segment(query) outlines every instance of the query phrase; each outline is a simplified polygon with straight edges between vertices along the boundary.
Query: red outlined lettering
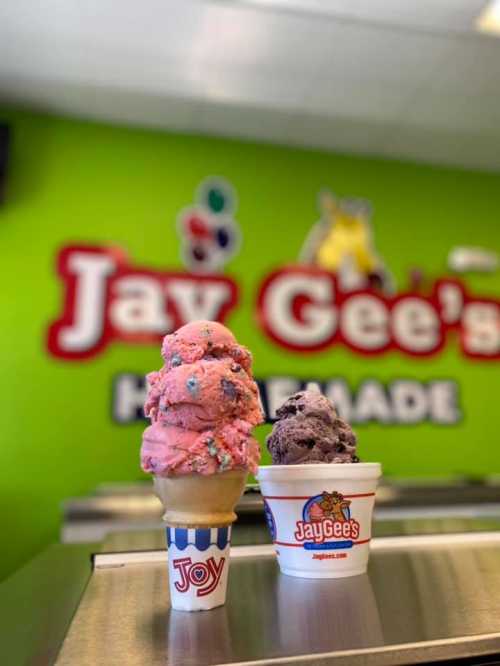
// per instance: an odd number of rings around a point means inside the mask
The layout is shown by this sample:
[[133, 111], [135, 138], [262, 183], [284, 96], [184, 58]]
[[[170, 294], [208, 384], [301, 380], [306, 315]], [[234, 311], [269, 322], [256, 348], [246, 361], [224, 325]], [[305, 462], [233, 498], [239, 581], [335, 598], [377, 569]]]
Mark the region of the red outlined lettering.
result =
[[226, 559], [225, 557], [220, 557], [218, 564], [214, 557], [209, 557], [206, 562], [197, 562], [193, 563], [191, 557], [172, 560], [173, 567], [179, 572], [180, 580], [175, 581], [174, 585], [178, 592], [183, 593], [187, 592], [191, 585], [197, 588], [196, 595], [199, 597], [206, 596], [214, 591], [219, 583], [222, 574]]
[[470, 358], [488, 360], [500, 360], [500, 301], [471, 295], [460, 280], [444, 278], [436, 280], [428, 296], [415, 292], [405, 292], [389, 296], [366, 289], [342, 293], [333, 274], [313, 267], [289, 266], [275, 271], [266, 277], [260, 287], [257, 299], [257, 315], [261, 326], [267, 336], [280, 346], [302, 353], [311, 353], [338, 345], [344, 346], [359, 354], [373, 356], [396, 350], [406, 355], [417, 357], [428, 357], [439, 353], [454, 335], [458, 339], [461, 352]]
[[238, 302], [238, 287], [231, 278], [217, 275], [195, 275], [179, 272], [166, 272], [131, 266], [124, 252], [118, 248], [74, 245], [63, 248], [58, 255], [57, 271], [65, 287], [62, 314], [49, 327], [47, 341], [48, 350], [54, 356], [68, 360], [83, 360], [97, 355], [113, 341], [119, 341], [136, 344], [158, 344], [164, 335], [189, 322], [198, 319], [211, 319], [223, 322]]

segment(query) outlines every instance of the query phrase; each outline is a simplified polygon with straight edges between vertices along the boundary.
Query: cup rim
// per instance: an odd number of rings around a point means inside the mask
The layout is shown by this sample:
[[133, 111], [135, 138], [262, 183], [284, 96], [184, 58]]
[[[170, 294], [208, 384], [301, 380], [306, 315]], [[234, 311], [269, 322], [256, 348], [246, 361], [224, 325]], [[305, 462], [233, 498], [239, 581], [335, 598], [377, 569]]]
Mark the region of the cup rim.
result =
[[330, 464], [326, 463], [314, 464], [284, 465], [269, 465], [259, 466], [256, 476], [259, 482], [266, 481], [281, 481], [285, 482], [296, 481], [304, 481], [317, 479], [354, 480], [372, 479], [375, 480], [380, 478], [382, 474], [381, 464], [376, 462], [364, 463], [354, 463]]

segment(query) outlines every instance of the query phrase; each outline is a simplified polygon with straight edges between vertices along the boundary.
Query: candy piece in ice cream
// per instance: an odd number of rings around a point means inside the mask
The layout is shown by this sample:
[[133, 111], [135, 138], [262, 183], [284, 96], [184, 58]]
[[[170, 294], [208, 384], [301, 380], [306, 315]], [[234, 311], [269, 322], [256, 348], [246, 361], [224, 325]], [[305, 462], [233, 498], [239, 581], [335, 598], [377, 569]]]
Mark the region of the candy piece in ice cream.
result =
[[240, 418], [254, 425], [262, 422], [262, 413], [259, 400], [257, 385], [239, 364], [230, 359], [222, 359], [214, 361], [204, 359], [191, 364], [184, 364], [166, 371], [163, 369], [156, 373], [148, 375], [150, 390], [145, 406], [145, 412], [153, 422], [158, 421], [194, 430], [202, 430], [229, 419]]
[[207, 475], [239, 468], [246, 468], [255, 473], [260, 457], [259, 443], [251, 436], [251, 424], [237, 419], [231, 423], [215, 429], [201, 432], [163, 424], [156, 422], [144, 431], [141, 453], [141, 466], [144, 471], [159, 476], [170, 476], [196, 473]]
[[167, 370], [186, 363], [190, 364], [205, 358], [216, 359], [225, 357], [231, 358], [237, 363], [241, 364], [247, 373], [251, 373], [252, 358], [248, 349], [238, 344], [232, 332], [220, 323], [209, 321], [196, 321], [185, 325], [170, 335], [165, 336], [162, 346], [162, 354]]
[[331, 402], [317, 390], [305, 390], [292, 395], [277, 411], [277, 419], [270, 434], [267, 438], [267, 446], [271, 454], [273, 464], [285, 465], [291, 464], [346, 463], [357, 462], [356, 449], [356, 438], [350, 426], [338, 416]]

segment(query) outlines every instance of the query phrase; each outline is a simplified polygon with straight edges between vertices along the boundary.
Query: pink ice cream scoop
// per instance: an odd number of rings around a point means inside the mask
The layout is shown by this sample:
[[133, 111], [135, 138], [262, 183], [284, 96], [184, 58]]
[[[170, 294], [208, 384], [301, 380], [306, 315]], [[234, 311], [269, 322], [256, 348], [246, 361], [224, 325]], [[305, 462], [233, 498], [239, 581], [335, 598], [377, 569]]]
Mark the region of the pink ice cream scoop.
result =
[[216, 360], [201, 360], [197, 362], [183, 365], [148, 376], [151, 385], [151, 389], [145, 405], [145, 414], [154, 422], [159, 422], [199, 431], [236, 418], [244, 419], [254, 426], [262, 421], [262, 413], [259, 401], [257, 386], [241, 365], [230, 359], [223, 358]]
[[260, 456], [259, 444], [251, 435], [251, 427], [247, 422], [236, 420], [214, 430], [195, 431], [173, 426], [156, 423], [148, 427], [144, 433], [141, 454], [143, 470], [159, 476], [197, 473], [205, 475], [236, 468], [244, 468], [256, 472]]
[[201, 359], [212, 359], [231, 358], [237, 363], [251, 376], [252, 356], [248, 349], [238, 344], [232, 332], [220, 323], [209, 321], [197, 321], [185, 325], [172, 334], [165, 336], [162, 345], [162, 356], [165, 362], [165, 368], [168, 370], [179, 365], [195, 363]]
[[148, 374], [149, 389], [144, 411], [153, 424], [144, 431], [141, 453], [142, 470], [161, 476], [197, 473], [206, 475], [233, 469], [245, 469], [256, 471], [260, 456], [259, 446], [251, 434], [252, 427], [262, 422], [263, 416], [257, 386], [251, 375], [251, 353], [237, 343], [232, 333], [221, 324], [203, 321], [190, 323], [164, 339], [162, 349], [165, 364], [162, 370]]

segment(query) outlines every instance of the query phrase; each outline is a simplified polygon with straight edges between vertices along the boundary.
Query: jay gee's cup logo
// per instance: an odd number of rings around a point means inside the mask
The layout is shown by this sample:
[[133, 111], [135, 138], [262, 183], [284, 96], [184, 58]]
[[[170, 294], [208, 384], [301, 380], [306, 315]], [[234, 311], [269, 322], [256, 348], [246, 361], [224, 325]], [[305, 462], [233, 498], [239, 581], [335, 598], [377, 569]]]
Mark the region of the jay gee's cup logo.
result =
[[325, 491], [320, 495], [313, 496], [305, 503], [302, 514], [302, 520], [296, 521], [296, 530], [294, 534], [296, 541], [303, 544], [304, 548], [308, 550], [320, 550], [352, 548], [353, 542], [358, 539], [360, 532], [360, 525], [358, 521], [351, 517], [351, 501], [347, 499], [340, 493], [334, 491], [330, 493]]

